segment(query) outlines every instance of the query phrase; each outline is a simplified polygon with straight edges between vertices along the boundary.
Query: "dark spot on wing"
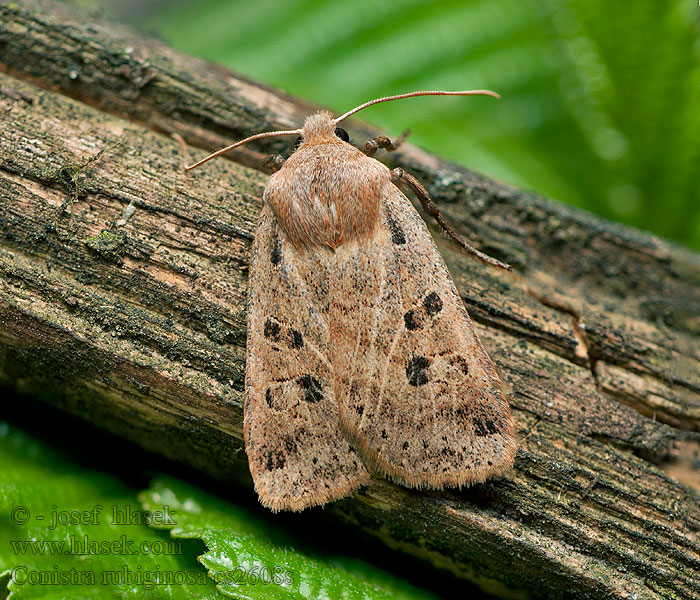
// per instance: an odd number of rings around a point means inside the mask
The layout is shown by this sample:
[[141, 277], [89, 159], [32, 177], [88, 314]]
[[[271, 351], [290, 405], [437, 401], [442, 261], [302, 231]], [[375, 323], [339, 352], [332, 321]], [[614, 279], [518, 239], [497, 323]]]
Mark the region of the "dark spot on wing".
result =
[[264, 329], [264, 336], [268, 339], [275, 341], [279, 341], [280, 325], [268, 318], [265, 324]]
[[268, 387], [265, 394], [266, 402], [269, 408], [273, 408], [274, 402], [274, 400], [272, 396], [271, 388]]
[[409, 362], [406, 369], [406, 375], [410, 385], [416, 387], [424, 385], [429, 382], [426, 370], [430, 364], [429, 360], [423, 356], [414, 356]]
[[298, 349], [303, 347], [304, 343], [302, 334], [298, 331], [290, 327], [289, 347], [292, 349]]
[[454, 410], [454, 419], [461, 423], [465, 421], [470, 414], [469, 406], [463, 405]]
[[436, 292], [432, 292], [425, 298], [423, 304], [426, 311], [430, 316], [433, 316], [441, 311], [443, 307], [442, 301], [440, 297]]
[[319, 402], [323, 397], [321, 382], [308, 374], [298, 378], [297, 382], [305, 392], [305, 401], [312, 403]]
[[364, 407], [363, 406], [358, 404], [359, 405], [355, 405], [355, 410], [358, 415], [358, 416], [362, 416], [364, 411]]
[[394, 220], [391, 215], [387, 215], [387, 223], [392, 235], [392, 242], [397, 245], [401, 245], [406, 243], [406, 238], [404, 233], [402, 230]]
[[407, 450], [409, 446], [408, 442], [404, 442], [402, 445], [403, 450]]
[[387, 439], [388, 437], [387, 433], [385, 429], [382, 429], [381, 433], [381, 437], [384, 439]]
[[280, 240], [278, 236], [275, 237], [272, 244], [272, 248], [270, 258], [272, 264], [276, 265], [280, 263], [282, 259], [282, 250]]
[[459, 369], [466, 375], [468, 375], [469, 371], [468, 363], [464, 357], [460, 356], [456, 356], [449, 361], [455, 367]]
[[413, 309], [411, 309], [404, 314], [404, 320], [406, 328], [411, 331], [421, 328], [421, 323], [420, 319]]
[[486, 418], [482, 420], [474, 420], [473, 424], [475, 435], [481, 437], [492, 435], [498, 433], [498, 428], [492, 419]]
[[284, 447], [288, 454], [295, 454], [297, 451], [297, 444], [296, 440], [292, 437], [287, 437], [284, 441]]
[[267, 453], [266, 464], [266, 470], [271, 471], [281, 469], [285, 466], [286, 460], [284, 455], [281, 451], [277, 450], [275, 451], [271, 451]]

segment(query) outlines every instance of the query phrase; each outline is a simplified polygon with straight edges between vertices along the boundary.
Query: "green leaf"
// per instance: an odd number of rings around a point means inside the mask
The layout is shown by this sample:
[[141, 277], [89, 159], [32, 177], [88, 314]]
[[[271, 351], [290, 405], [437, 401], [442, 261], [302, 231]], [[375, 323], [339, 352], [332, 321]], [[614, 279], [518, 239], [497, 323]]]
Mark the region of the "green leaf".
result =
[[144, 509], [156, 513], [167, 509], [174, 517], [176, 524], [169, 523], [160, 526], [170, 528], [174, 538], [198, 538], [204, 541], [208, 550], [200, 559], [222, 592], [234, 598], [261, 599], [273, 598], [286, 599], [368, 599], [427, 600], [434, 597], [425, 590], [416, 588], [361, 560], [344, 557], [322, 558], [307, 551], [300, 551], [293, 548], [294, 541], [274, 526], [272, 513], [267, 521], [242, 508], [231, 504], [180, 481], [168, 478], [159, 478], [140, 497]]
[[[135, 492], [119, 480], [109, 475], [80, 467], [48, 446], [9, 424], [0, 422], [0, 571], [4, 576], [0, 581], [9, 581], [9, 598], [19, 600], [32, 598], [53, 599], [94, 600], [102, 598], [174, 599], [199, 598], [214, 599], [221, 596], [196, 560], [202, 545], [172, 540], [166, 533], [132, 521], [142, 515], [141, 507], [135, 500]], [[114, 516], [121, 515], [124, 521], [128, 513], [132, 520], [123, 523]], [[161, 583], [154, 583], [156, 577], [161, 577]]]
[[345, 557], [319, 557], [308, 551], [295, 550], [296, 541], [275, 526], [273, 517], [267, 520], [176, 480], [160, 478], [135, 501], [136, 491], [111, 475], [77, 466], [70, 458], [8, 423], [0, 421], [0, 556], [0, 584], [8, 582], [9, 599], [57, 599], [143, 598], [147, 600], [190, 598], [306, 598], [429, 599], [433, 596], [358, 559]]

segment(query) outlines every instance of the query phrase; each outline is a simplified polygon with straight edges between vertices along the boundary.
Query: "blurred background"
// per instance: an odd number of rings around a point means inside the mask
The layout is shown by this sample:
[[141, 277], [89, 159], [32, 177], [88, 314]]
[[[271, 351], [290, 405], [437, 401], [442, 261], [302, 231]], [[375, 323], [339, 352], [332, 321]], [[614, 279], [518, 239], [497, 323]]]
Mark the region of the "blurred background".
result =
[[419, 89], [491, 88], [504, 96], [500, 102], [487, 98], [423, 98], [376, 106], [359, 117], [380, 127], [391, 137], [412, 128], [410, 142], [486, 174], [662, 236], [700, 250], [700, 58], [699, 9], [694, 0], [638, 0], [632, 3], [601, 0], [364, 0], [360, 2], [330, 0], [74, 0], [80, 4], [159, 36], [178, 49], [225, 65], [238, 72], [339, 112], [375, 97]]

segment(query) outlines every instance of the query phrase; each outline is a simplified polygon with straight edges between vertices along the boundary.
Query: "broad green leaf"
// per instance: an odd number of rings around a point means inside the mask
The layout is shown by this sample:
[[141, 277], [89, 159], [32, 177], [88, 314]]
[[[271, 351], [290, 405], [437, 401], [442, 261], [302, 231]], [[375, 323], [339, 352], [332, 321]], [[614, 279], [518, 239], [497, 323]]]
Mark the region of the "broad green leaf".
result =
[[198, 538], [204, 541], [209, 550], [199, 559], [207, 568], [212, 578], [218, 582], [220, 591], [235, 598], [260, 599], [306, 599], [317, 600], [364, 599], [429, 600], [433, 596], [425, 590], [416, 588], [361, 560], [342, 557], [323, 558], [293, 548], [294, 541], [274, 526], [272, 512], [269, 520], [264, 520], [249, 511], [210, 495], [181, 481], [168, 478], [159, 478], [140, 496], [144, 510], [155, 512], [167, 510], [174, 512], [176, 524], [165, 524], [174, 538]]
[[[110, 475], [82, 468], [47, 445], [5, 422], [0, 422], [0, 571], [9, 582], [10, 599], [66, 599], [135, 598], [149, 600], [191, 598], [214, 599], [221, 596], [196, 560], [201, 545], [171, 539], [165, 532], [154, 530], [146, 524], [133, 524], [143, 514], [134, 490]], [[153, 583], [159, 576], [161, 583]]]

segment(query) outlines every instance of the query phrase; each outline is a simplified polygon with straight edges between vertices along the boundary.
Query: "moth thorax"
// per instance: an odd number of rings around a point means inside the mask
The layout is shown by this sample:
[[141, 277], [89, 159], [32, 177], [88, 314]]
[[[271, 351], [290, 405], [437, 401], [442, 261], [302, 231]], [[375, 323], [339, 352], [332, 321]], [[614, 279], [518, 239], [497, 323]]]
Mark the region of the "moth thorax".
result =
[[374, 233], [377, 225], [381, 198], [391, 184], [389, 169], [381, 163], [368, 157], [352, 146], [335, 138], [333, 143], [307, 141], [289, 158], [281, 169], [271, 176], [264, 193], [264, 199], [271, 207], [280, 225], [296, 248], [320, 246], [327, 246], [334, 249], [347, 242], [366, 239]]

